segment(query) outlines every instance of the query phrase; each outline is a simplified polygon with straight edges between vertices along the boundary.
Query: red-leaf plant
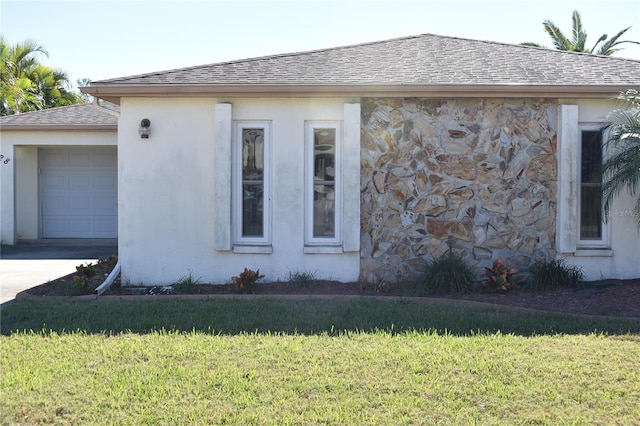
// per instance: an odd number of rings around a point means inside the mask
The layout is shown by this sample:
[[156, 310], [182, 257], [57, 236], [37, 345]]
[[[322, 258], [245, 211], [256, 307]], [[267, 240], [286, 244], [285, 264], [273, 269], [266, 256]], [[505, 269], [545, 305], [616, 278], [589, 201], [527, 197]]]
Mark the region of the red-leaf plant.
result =
[[245, 267], [244, 271], [237, 276], [233, 276], [231, 279], [235, 285], [236, 290], [240, 293], [253, 293], [257, 281], [265, 276], [259, 273], [259, 269], [254, 271]]
[[511, 289], [512, 286], [518, 283], [521, 280], [515, 276], [516, 272], [516, 269], [508, 268], [502, 258], [494, 260], [492, 268], [485, 268], [485, 278], [482, 282], [483, 286], [494, 291], [507, 292]]

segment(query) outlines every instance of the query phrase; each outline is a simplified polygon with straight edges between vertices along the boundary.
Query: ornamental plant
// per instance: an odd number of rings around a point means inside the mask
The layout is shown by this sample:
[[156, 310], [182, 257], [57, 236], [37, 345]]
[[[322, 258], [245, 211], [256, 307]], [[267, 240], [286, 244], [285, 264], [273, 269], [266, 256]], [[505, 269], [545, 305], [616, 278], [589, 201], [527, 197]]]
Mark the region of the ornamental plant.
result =
[[464, 293], [471, 289], [474, 278], [473, 268], [467, 264], [464, 258], [455, 253], [445, 253], [443, 256], [427, 260], [424, 265], [421, 272], [415, 281], [413, 291], [414, 295], [419, 296]]
[[502, 258], [499, 258], [495, 260], [494, 259], [492, 268], [485, 268], [485, 278], [482, 283], [484, 287], [493, 291], [504, 292], [510, 291], [511, 287], [521, 281], [520, 279], [515, 276], [516, 272], [516, 269], [508, 268]]
[[76, 266], [76, 270], [80, 275], [85, 277], [90, 278], [100, 273], [100, 269], [95, 265], [91, 263], [87, 262], [87, 263], [80, 265]]
[[87, 277], [79, 275], [74, 275], [72, 279], [73, 287], [73, 293], [77, 295], [87, 294], [88, 285], [89, 283]]
[[583, 269], [575, 265], [566, 264], [565, 259], [557, 259], [549, 261], [543, 260], [537, 261], [529, 267], [530, 279], [530, 285], [534, 288], [549, 288], [553, 289], [566, 287], [573, 288], [581, 287], [583, 285], [584, 275]]
[[259, 269], [254, 271], [245, 267], [244, 271], [237, 276], [233, 276], [231, 279], [235, 286], [237, 292], [242, 293], [253, 293], [256, 285], [259, 280], [265, 276], [259, 273]]

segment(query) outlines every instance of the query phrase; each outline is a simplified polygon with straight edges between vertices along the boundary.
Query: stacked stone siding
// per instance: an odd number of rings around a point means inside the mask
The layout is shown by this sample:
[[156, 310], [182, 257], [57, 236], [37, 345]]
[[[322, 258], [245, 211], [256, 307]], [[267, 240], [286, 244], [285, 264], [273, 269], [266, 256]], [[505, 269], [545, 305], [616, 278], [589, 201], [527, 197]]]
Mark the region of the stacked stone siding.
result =
[[541, 99], [366, 99], [362, 100], [361, 174], [361, 279], [373, 282], [381, 279], [392, 280], [416, 274], [425, 258], [442, 256], [452, 244], [453, 250], [479, 266], [488, 266], [496, 257], [502, 257], [511, 265], [522, 269], [538, 258], [549, 259], [555, 257], [556, 179], [557, 101]]

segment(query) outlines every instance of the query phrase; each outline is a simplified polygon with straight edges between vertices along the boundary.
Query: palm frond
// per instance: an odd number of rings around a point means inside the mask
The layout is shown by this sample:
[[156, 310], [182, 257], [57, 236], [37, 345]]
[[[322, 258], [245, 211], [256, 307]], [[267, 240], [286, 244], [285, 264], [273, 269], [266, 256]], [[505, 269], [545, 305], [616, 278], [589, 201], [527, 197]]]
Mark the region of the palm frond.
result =
[[608, 125], [602, 129], [606, 137], [604, 146], [608, 154], [602, 165], [599, 175], [602, 183], [604, 218], [608, 218], [613, 201], [626, 189], [630, 197], [638, 196], [635, 205], [634, 212], [637, 224], [640, 229], [640, 107], [637, 102], [637, 92], [629, 91], [618, 98], [627, 100], [632, 104], [630, 108], [612, 111], [607, 117]]
[[585, 47], [587, 35], [582, 26], [581, 19], [577, 10], [572, 13], [572, 21], [573, 41], [572, 39], [573, 50], [577, 52], [585, 52]]
[[573, 51], [573, 46], [571, 42], [566, 38], [562, 32], [553, 22], [549, 20], [545, 20], [543, 24], [544, 30], [548, 33], [552, 40], [554, 47], [559, 50], [569, 51]]
[[606, 35], [608, 34], [603, 34], [596, 42], [591, 49], [588, 50], [588, 53], [593, 53], [598, 44], [606, 40], [608, 36]]
[[[563, 51], [572, 51], [593, 54], [597, 47], [604, 42], [597, 51], [596, 54], [609, 56], [623, 48], [617, 47], [618, 46], [625, 43], [640, 44], [639, 42], [627, 40], [620, 40], [620, 38], [630, 27], [623, 30], [607, 41], [608, 34], [603, 34], [590, 49], [586, 47], [587, 39], [587, 33], [583, 26], [579, 12], [575, 9], [572, 14], [572, 38], [570, 41], [555, 24], [550, 20], [543, 21], [543, 26], [544, 30], [551, 38], [554, 48]], [[521, 43], [526, 46], [543, 47], [533, 43]]]
[[519, 44], [522, 46], [532, 47], [541, 48], [546, 48], [548, 47], [532, 42], [524, 42]]
[[609, 56], [618, 51], [622, 50], [622, 48], [614, 48], [617, 46], [624, 43], [640, 44], [639, 42], [632, 41], [628, 40], [618, 40], [625, 32], [632, 27], [627, 27], [619, 32], [619, 33], [612, 37], [608, 40], [598, 49], [597, 54], [602, 55]]

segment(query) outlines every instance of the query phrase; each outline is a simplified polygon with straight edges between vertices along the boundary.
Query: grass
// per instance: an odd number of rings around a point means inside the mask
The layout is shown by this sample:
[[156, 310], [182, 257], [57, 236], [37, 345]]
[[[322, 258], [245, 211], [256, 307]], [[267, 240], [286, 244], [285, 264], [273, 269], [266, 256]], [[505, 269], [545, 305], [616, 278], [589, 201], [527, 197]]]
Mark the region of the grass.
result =
[[640, 417], [640, 370], [636, 369], [640, 351], [640, 322], [636, 320], [576, 318], [557, 314], [516, 313], [505, 310], [436, 306], [405, 301], [328, 299], [291, 301], [257, 298], [197, 300], [154, 299], [142, 301], [40, 302], [18, 301], [1, 309], [0, 411], [6, 424], [375, 424], [637, 424]]
[[146, 333], [157, 331], [201, 332], [215, 334], [235, 334], [249, 332], [315, 334], [339, 331], [357, 331], [374, 332], [379, 330], [400, 332], [433, 330], [458, 336], [468, 336], [475, 333], [490, 333], [517, 334], [527, 336], [543, 334], [582, 334], [594, 332], [613, 334], [640, 333], [640, 321], [620, 318], [603, 319], [591, 318], [578, 318], [559, 314], [528, 312], [513, 312], [499, 307], [488, 309], [434, 305], [408, 301], [380, 300], [367, 298], [345, 299], [319, 299], [305, 298], [296, 301], [277, 298], [219, 298], [198, 300], [168, 299], [156, 296], [153, 300], [136, 301], [124, 300], [62, 301], [21, 301], [3, 308], [1, 312], [1, 332], [6, 335], [16, 331], [53, 331], [59, 333], [73, 331], [114, 334], [123, 332]]

